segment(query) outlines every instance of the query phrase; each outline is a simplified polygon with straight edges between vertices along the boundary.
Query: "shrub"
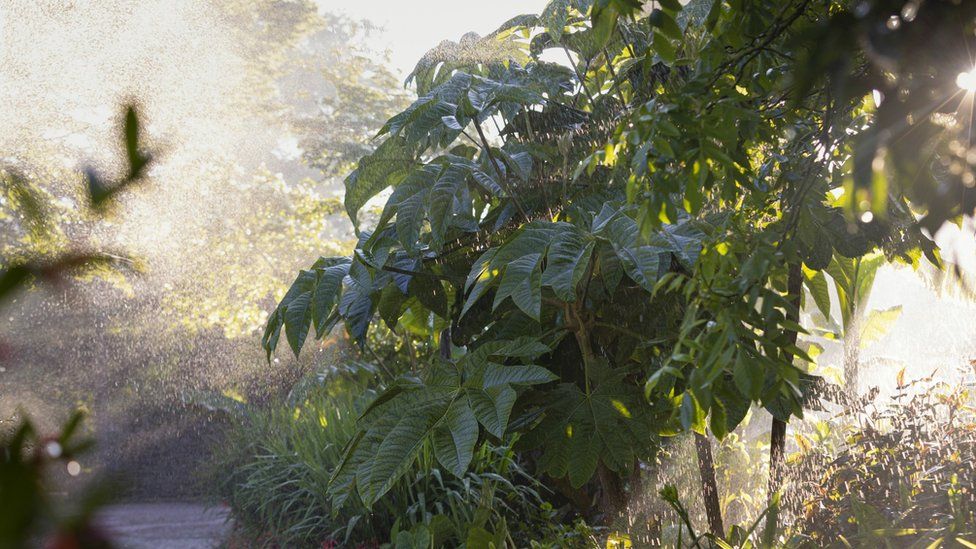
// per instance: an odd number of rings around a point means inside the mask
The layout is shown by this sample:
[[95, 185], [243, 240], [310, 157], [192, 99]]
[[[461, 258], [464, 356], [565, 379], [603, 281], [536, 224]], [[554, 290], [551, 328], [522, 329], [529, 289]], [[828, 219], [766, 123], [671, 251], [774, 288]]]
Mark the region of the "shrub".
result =
[[972, 456], [976, 454], [976, 401], [971, 385], [939, 385], [921, 392], [902, 382], [899, 375], [899, 390], [890, 405], [866, 414], [859, 426], [849, 428], [841, 448], [833, 449], [828, 445], [816, 445], [805, 454], [798, 465], [803, 471], [794, 491], [800, 496], [793, 504], [792, 512], [797, 515], [794, 528], [815, 546], [830, 540], [847, 540], [849, 545], [880, 546], [887, 542], [903, 546], [952, 546], [952, 540], [963, 540], [962, 545], [971, 546], [976, 540], [976, 500]]
[[408, 540], [427, 532], [437, 544], [453, 545], [466, 541], [470, 535], [498, 537], [518, 546], [528, 545], [530, 535], [547, 529], [545, 522], [552, 521], [556, 512], [541, 499], [539, 483], [523, 470], [511, 449], [512, 439], [501, 445], [483, 445], [475, 454], [472, 468], [460, 479], [440, 469], [429, 448], [424, 449], [418, 462], [369, 510], [354, 495], [337, 507], [327, 492], [332, 473], [341, 460], [344, 447], [355, 432], [356, 421], [362, 410], [375, 398], [375, 393], [351, 377], [303, 383], [285, 400], [263, 407], [237, 406], [237, 420], [218, 451], [214, 469], [218, 495], [231, 506], [240, 536], [261, 546], [320, 547], [334, 544], [370, 546], [392, 539]]

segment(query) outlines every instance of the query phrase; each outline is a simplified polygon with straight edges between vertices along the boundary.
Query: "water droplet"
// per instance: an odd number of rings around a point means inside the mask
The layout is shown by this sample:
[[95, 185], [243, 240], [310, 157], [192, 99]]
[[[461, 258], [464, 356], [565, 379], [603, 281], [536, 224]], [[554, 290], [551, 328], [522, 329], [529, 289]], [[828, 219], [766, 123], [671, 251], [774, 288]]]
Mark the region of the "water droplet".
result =
[[50, 441], [45, 446], [45, 450], [48, 455], [52, 458], [57, 458], [61, 456], [62, 452], [62, 446], [56, 441]]

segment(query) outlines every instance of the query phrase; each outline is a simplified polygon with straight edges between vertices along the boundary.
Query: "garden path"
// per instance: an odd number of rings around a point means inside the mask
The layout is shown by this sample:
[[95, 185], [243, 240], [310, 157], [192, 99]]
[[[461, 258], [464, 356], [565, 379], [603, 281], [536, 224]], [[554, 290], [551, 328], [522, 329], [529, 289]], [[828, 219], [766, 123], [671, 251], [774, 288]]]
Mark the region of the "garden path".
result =
[[108, 506], [101, 512], [98, 522], [111, 536], [118, 546], [125, 549], [213, 549], [226, 540], [230, 531], [229, 510], [225, 507], [214, 507], [199, 503], [179, 502], [160, 503], [127, 503]]

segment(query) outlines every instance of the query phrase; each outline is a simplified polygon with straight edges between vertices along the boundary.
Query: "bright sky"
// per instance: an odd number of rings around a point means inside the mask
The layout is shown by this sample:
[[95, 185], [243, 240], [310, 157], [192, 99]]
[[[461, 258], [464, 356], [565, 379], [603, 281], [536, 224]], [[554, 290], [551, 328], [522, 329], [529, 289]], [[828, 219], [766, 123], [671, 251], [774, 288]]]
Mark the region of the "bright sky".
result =
[[344, 0], [316, 0], [323, 11], [344, 14], [354, 19], [367, 19], [385, 30], [377, 49], [389, 49], [394, 68], [404, 77], [409, 73], [422, 55], [445, 39], [456, 41], [466, 32], [475, 32], [481, 35], [486, 35], [514, 16], [526, 13], [539, 13], [546, 4], [546, 0]]

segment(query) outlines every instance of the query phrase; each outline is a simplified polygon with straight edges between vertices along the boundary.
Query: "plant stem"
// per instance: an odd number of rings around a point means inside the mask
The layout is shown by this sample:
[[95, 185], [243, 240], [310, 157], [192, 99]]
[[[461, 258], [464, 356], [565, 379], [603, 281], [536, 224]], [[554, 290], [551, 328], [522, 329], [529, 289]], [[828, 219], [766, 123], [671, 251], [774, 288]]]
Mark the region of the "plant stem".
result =
[[702, 494], [710, 530], [713, 535], [720, 537], [724, 534], [724, 528], [715, 475], [715, 471], [710, 439], [706, 436], [695, 432], [695, 439], [698, 462], [701, 479]]
[[579, 313], [573, 306], [569, 306], [568, 310], [572, 311], [576, 328], [575, 332], [577, 341], [583, 358], [585, 394], [589, 396], [591, 392], [590, 379], [590, 365], [595, 361], [595, 355], [592, 348], [589, 331]]
[[619, 81], [613, 66], [613, 62], [606, 48], [603, 48], [603, 54], [607, 64], [609, 74], [610, 73], [612, 80], [612, 86], [617, 94], [623, 108], [627, 108], [627, 103], [625, 100], [619, 85]]

